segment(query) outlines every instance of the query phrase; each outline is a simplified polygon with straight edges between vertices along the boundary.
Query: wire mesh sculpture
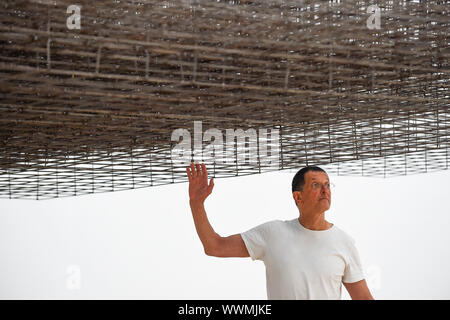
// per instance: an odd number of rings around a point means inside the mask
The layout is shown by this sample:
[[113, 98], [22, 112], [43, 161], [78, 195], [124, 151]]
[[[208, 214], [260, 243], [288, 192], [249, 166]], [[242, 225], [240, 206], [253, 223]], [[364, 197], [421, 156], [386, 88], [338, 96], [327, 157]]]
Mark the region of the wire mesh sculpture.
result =
[[[145, 187], [187, 181], [184, 164], [173, 162], [173, 133], [180, 128], [192, 134], [196, 122], [201, 124], [200, 147], [188, 150], [189, 158], [203, 160], [216, 178], [298, 168], [307, 164], [326, 165], [333, 174], [387, 176], [448, 169], [450, 113], [449, 94], [449, 7], [446, 1], [366, 1], [216, 0], [140, 1], [136, 0], [56, 1], [45, 0], [23, 1], [5, 0], [0, 7], [0, 198], [43, 199]], [[211, 141], [204, 140], [204, 133], [213, 128], [225, 137], [228, 130], [268, 129], [278, 133], [265, 141], [250, 134], [244, 142], [232, 137], [229, 163], [220, 163], [202, 151]], [[246, 149], [255, 145], [259, 148], [256, 161], [238, 161]], [[263, 165], [265, 158], [277, 159], [277, 167]], [[262, 140], [269, 149], [263, 157], [259, 152]]]

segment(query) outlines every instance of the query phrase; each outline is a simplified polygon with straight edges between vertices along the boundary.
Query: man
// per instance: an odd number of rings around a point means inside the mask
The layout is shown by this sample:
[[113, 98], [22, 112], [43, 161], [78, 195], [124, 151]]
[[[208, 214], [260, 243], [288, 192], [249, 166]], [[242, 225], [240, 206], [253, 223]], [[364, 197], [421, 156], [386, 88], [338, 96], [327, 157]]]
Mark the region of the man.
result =
[[218, 257], [250, 257], [254, 260], [261, 260], [265, 263], [268, 299], [341, 299], [342, 282], [349, 293], [352, 299], [373, 299], [365, 281], [359, 255], [352, 238], [331, 223], [325, 220], [325, 211], [329, 209], [331, 201], [330, 182], [325, 170], [315, 166], [306, 167], [298, 171], [292, 181], [292, 196], [299, 210], [299, 218], [286, 221], [275, 220], [260, 225], [243, 233], [224, 237], [217, 234], [210, 225], [204, 207], [204, 201], [212, 192], [214, 185], [214, 177], [208, 182], [206, 164], [192, 163], [186, 168], [189, 181], [190, 205], [197, 233], [207, 255]]

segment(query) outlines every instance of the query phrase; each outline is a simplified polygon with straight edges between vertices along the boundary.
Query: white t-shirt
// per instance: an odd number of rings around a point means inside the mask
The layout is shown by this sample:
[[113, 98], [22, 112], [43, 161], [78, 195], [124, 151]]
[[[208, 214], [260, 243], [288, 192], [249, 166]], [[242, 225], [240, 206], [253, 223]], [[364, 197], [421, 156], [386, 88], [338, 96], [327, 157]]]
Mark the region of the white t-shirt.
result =
[[319, 231], [310, 230], [302, 226], [297, 218], [291, 220], [283, 221], [277, 220], [264, 223], [241, 234], [252, 260], [262, 260], [266, 267], [266, 282], [268, 299], [341, 299], [342, 282], [349, 283], [355, 282], [365, 279], [359, 256], [354, 240], [343, 231], [334, 225], [330, 229]]

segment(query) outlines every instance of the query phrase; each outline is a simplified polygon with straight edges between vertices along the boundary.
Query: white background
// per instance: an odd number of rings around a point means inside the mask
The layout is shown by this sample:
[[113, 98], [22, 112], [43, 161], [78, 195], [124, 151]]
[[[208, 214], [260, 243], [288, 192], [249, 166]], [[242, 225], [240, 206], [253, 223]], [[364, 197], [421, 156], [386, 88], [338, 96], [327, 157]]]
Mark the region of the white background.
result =
[[[7, 299], [238, 299], [266, 299], [264, 263], [246, 258], [216, 258], [206, 256], [196, 234], [188, 202], [188, 183], [48, 200], [0, 200], [0, 299]], [[380, 178], [329, 176], [336, 186], [332, 196], [331, 208], [326, 214], [326, 219], [340, 227], [355, 239], [373, 296], [377, 299], [450, 299], [450, 239], [449, 170], [429, 173], [389, 178]], [[212, 225], [218, 233], [224, 236], [245, 231], [261, 223], [276, 219], [286, 220], [299, 216], [291, 194], [291, 181], [295, 172], [282, 171], [249, 176], [216, 179], [214, 191], [206, 201], [205, 206]], [[343, 286], [343, 299], [349, 298]]]

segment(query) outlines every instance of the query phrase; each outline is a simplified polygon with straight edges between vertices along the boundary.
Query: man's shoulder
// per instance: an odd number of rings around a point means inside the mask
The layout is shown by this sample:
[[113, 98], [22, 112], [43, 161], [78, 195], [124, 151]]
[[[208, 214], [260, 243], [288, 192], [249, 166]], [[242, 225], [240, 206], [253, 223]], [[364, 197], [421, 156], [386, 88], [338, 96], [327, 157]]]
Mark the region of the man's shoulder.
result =
[[256, 231], [269, 232], [285, 228], [289, 225], [289, 220], [284, 220], [274, 219], [276, 220], [272, 220], [265, 222], [264, 222], [256, 226], [249, 230], [247, 231]]
[[295, 219], [282, 220], [278, 219], [269, 221], [267, 223], [268, 225], [277, 228], [289, 228], [293, 226], [296, 222], [298, 223], [297, 218], [293, 218]]
[[348, 233], [339, 227], [338, 227], [335, 225], [334, 224], [335, 233], [340, 239], [347, 243], [353, 244], [355, 243], [355, 239]]
[[278, 219], [274, 219], [276, 220], [271, 220], [263, 223], [259, 225], [259, 227], [268, 228], [274, 228], [283, 227], [281, 226], [285, 225], [285, 221], [280, 220]]

